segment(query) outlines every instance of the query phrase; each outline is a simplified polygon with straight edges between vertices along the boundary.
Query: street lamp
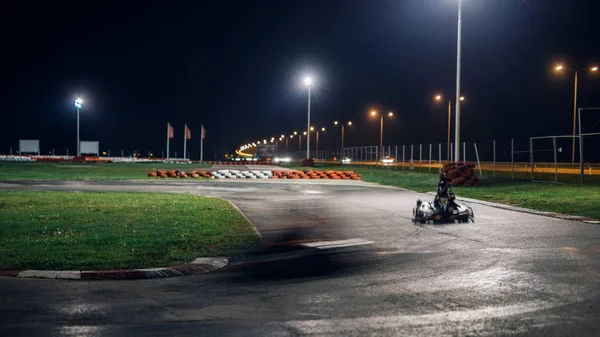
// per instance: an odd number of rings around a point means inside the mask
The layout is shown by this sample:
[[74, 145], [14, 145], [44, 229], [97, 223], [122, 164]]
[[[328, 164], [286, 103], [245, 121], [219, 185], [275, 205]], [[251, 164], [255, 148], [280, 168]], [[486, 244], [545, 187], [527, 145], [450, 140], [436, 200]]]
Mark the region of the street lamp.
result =
[[577, 107], [578, 85], [578, 71], [588, 70], [592, 72], [597, 72], [599, 67], [593, 66], [587, 69], [574, 69], [565, 67], [561, 64], [559, 64], [555, 67], [555, 71], [568, 70], [574, 72], [574, 91], [573, 114], [573, 128], [572, 151], [572, 164], [574, 167], [575, 153], [575, 138], [576, 134], [577, 114]]
[[81, 98], [77, 98], [74, 102], [74, 106], [76, 107], [77, 113], [77, 156], [81, 156], [80, 149], [80, 119], [79, 114], [83, 104], [83, 100]]
[[[345, 125], [343, 122], [341, 125], [341, 154], [343, 157], [344, 153], [344, 147], [345, 129]], [[348, 120], [347, 124], [348, 126], [352, 126], [352, 122]], [[334, 121], [334, 125], [336, 125], [337, 126], [339, 124], [338, 121]]]
[[[448, 121], [447, 150], [447, 159], [449, 163], [451, 159], [450, 157], [450, 153], [451, 133], [451, 104], [452, 100], [450, 98], [448, 101]], [[439, 94], [435, 96], [435, 101], [439, 101], [443, 99], [442, 95]], [[460, 96], [458, 101], [464, 101], [464, 96]]]
[[[384, 115], [382, 114], [380, 114], [380, 148], [379, 146], [380, 152], [380, 156], [379, 160], [383, 160], [383, 129]], [[378, 112], [374, 110], [372, 111], [371, 112], [371, 116], [375, 116], [379, 113]], [[388, 115], [389, 117], [393, 117], [393, 112], [389, 112]]]
[[[310, 128], [310, 96], [311, 92], [312, 78], [310, 77], [305, 77], [304, 82], [305, 85], [308, 89], [308, 111], [307, 128]], [[307, 154], [306, 158], [310, 160], [310, 136], [308, 136], [307, 139]]]
[[[317, 126], [316, 131], [316, 143], [315, 156], [318, 158], [319, 139], [319, 129], [318, 127]], [[313, 126], [311, 126], [310, 129], [310, 131], [315, 131], [315, 127]], [[325, 128], [323, 126], [321, 129], [320, 127], [320, 131], [324, 132], [325, 130]]]
[[455, 99], [456, 105], [455, 109], [456, 113], [455, 120], [456, 118], [455, 127], [455, 158], [460, 159], [460, 105], [461, 101], [460, 97], [461, 71], [461, 50], [462, 28], [462, 0], [458, 0], [458, 8], [457, 31], [457, 54], [456, 77], [456, 92]]

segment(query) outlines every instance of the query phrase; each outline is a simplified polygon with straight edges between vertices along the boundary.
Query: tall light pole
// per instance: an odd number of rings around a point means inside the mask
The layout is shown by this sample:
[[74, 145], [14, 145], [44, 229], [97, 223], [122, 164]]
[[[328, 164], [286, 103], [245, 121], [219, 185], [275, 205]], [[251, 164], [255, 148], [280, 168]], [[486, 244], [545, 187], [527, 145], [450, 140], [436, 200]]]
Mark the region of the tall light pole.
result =
[[[345, 130], [345, 125], [343, 122], [341, 125], [341, 154], [343, 158], [344, 152], [344, 148]], [[352, 126], [352, 122], [348, 120], [347, 124], [348, 126]], [[334, 125], [336, 126], [340, 123], [338, 121], [334, 121]]]
[[[316, 155], [318, 159], [319, 157], [319, 131], [317, 128], [316, 135]], [[325, 132], [326, 129], [323, 126], [320, 130], [321, 132]]]
[[[452, 100], [450, 98], [448, 101], [448, 116], [447, 137], [447, 159], [449, 163], [451, 159], [450, 157], [450, 153], [451, 133], [451, 104]], [[435, 100], [440, 101], [443, 97], [443, 96], [439, 94], [435, 96]], [[460, 96], [459, 101], [464, 101], [464, 96]]]
[[301, 146], [302, 142], [302, 137], [307, 135], [307, 131], [302, 132], [304, 133], [298, 135], [299, 143], [299, 152], [303, 151], [302, 150]]
[[455, 158], [460, 160], [460, 99], [461, 65], [461, 50], [462, 28], [462, 0], [458, 0], [457, 40], [457, 55], [456, 78], [456, 93], [455, 97], [456, 107], [455, 109], [456, 113], [455, 120], [456, 118], [455, 127]]
[[[379, 161], [383, 159], [383, 133], [384, 115], [382, 114], [380, 114], [380, 136], [379, 155]], [[374, 110], [372, 111], [371, 112], [371, 116], [377, 116], [378, 112]], [[388, 115], [389, 117], [393, 117], [393, 112], [389, 112]]]
[[[319, 143], [319, 129], [317, 126], [316, 131], [316, 144], [315, 157], [317, 157], [318, 159]], [[310, 129], [310, 131], [315, 131], [315, 127], [311, 126]], [[323, 132], [325, 131], [325, 128], [323, 126], [320, 130]]]
[[[565, 67], [559, 64], [555, 68], [556, 71], [568, 70], [574, 72], [574, 91], [573, 114], [573, 128], [572, 151], [572, 164], [574, 167], [575, 155], [575, 139], [576, 135], [577, 115], [577, 107], [578, 85], [578, 74], [579, 70]], [[599, 67], [593, 66], [588, 69], [592, 72], [597, 72]]]
[[304, 84], [307, 86], [308, 90], [308, 112], [307, 127], [308, 131], [307, 140], [307, 154], [306, 158], [310, 160], [310, 102], [311, 90], [312, 78], [307, 76], [304, 80]]
[[81, 156], [80, 149], [80, 118], [79, 116], [80, 112], [81, 107], [82, 109], [83, 100], [79, 98], [77, 98], [74, 102], [77, 112], [77, 156]]

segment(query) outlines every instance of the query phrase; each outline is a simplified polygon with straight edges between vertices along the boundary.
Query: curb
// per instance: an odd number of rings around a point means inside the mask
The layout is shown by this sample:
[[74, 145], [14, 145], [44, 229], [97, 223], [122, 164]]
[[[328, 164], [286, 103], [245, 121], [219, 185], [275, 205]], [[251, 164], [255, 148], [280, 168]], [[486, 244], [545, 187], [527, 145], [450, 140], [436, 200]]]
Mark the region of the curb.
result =
[[240, 208], [232, 202], [226, 199], [222, 198], [220, 198], [230, 204], [233, 207], [237, 210], [252, 227], [254, 232], [258, 237], [260, 239], [262, 239], [263, 238], [261, 234], [258, 230], [246, 215], [242, 212]]
[[143, 279], [160, 278], [208, 273], [225, 267], [228, 263], [228, 259], [224, 257], [214, 257], [210, 258], [197, 258], [193, 262], [186, 264], [164, 268], [134, 269], [110, 270], [87, 271], [67, 270], [62, 271], [42, 270], [0, 270], [0, 276], [26, 278], [62, 279], [75, 280], [124, 280]]
[[[475, 199], [467, 198], [456, 196], [457, 200], [488, 206], [496, 208], [537, 215], [538, 215], [565, 220], [576, 221], [588, 223], [593, 224], [600, 224], [600, 222], [596, 219], [588, 217], [573, 215], [558, 213], [554, 212], [542, 211], [526, 208], [491, 202]], [[437, 194], [433, 192], [429, 192], [426, 194], [435, 195]]]

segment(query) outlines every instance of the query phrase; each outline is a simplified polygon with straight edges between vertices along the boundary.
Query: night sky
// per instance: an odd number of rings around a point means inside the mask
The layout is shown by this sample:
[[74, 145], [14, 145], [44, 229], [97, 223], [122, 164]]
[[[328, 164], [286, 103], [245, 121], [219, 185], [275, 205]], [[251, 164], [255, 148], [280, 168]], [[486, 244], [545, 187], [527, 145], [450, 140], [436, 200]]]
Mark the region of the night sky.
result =
[[[182, 153], [184, 123], [188, 123], [193, 135], [187, 146], [194, 159], [199, 157], [200, 123], [206, 127], [205, 158], [230, 152], [243, 143], [306, 128], [306, 90], [301, 83], [304, 74], [311, 74], [315, 81], [312, 98], [312, 124], [329, 127], [321, 139], [321, 147], [339, 147], [339, 130], [330, 128], [334, 120], [352, 120], [357, 126], [347, 132], [346, 146], [378, 144], [379, 124], [367, 116], [371, 108], [396, 112], [396, 118], [386, 122], [384, 144], [444, 142], [446, 138], [446, 105], [433, 103], [434, 92], [454, 96], [455, 85], [457, 0], [151, 1], [4, 1], [0, 5], [0, 29], [2, 49], [0, 104], [3, 129], [0, 135], [0, 153], [7, 153], [10, 145], [16, 150], [19, 139], [40, 139], [43, 152], [76, 150], [76, 116], [72, 101], [80, 95], [86, 102], [81, 114], [81, 140], [100, 140], [101, 150], [159, 152], [165, 149], [167, 121], [176, 129], [171, 151]], [[463, 140], [480, 142], [538, 135], [569, 134], [572, 126], [573, 80], [571, 73], [557, 74], [551, 70], [559, 60], [569, 67], [584, 68], [600, 62], [599, 26], [600, 0], [463, 0], [463, 93], [468, 99], [462, 107]], [[581, 73], [579, 106], [600, 106], [600, 74]]]

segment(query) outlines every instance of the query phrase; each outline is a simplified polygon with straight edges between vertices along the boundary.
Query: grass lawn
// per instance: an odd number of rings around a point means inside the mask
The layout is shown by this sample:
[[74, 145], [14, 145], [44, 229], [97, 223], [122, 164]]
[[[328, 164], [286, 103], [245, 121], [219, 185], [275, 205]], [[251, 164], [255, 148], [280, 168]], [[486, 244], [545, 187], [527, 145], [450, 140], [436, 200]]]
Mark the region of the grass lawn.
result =
[[188, 262], [199, 256], [217, 256], [251, 248], [259, 244], [260, 240], [245, 217], [225, 200], [188, 195], [140, 193], [87, 193], [65, 192], [0, 192], [0, 269], [26, 269], [81, 270], [158, 267]]
[[[551, 183], [532, 182], [527, 180], [512, 180], [504, 178], [483, 178], [484, 185], [474, 187], [456, 187], [452, 190], [459, 196], [524, 207], [538, 210], [585, 216], [600, 219], [600, 183], [593, 177], [585, 177], [590, 184], [582, 186]], [[361, 174], [364, 181], [405, 188], [421, 192], [429, 192], [434, 191], [439, 177], [437, 171], [431, 174], [426, 170], [422, 173], [411, 171], [397, 171], [392, 169], [348, 166], [317, 166], [318, 170], [352, 170]], [[297, 169], [306, 169], [299, 167], [293, 167]]]
[[87, 163], [83, 164], [63, 163], [46, 163], [40, 162], [18, 163], [5, 162], [7, 163], [0, 163], [0, 180], [123, 180], [150, 179], [147, 175], [153, 168], [167, 170], [177, 169], [186, 171], [210, 167], [210, 164], [177, 164], [155, 163]]

